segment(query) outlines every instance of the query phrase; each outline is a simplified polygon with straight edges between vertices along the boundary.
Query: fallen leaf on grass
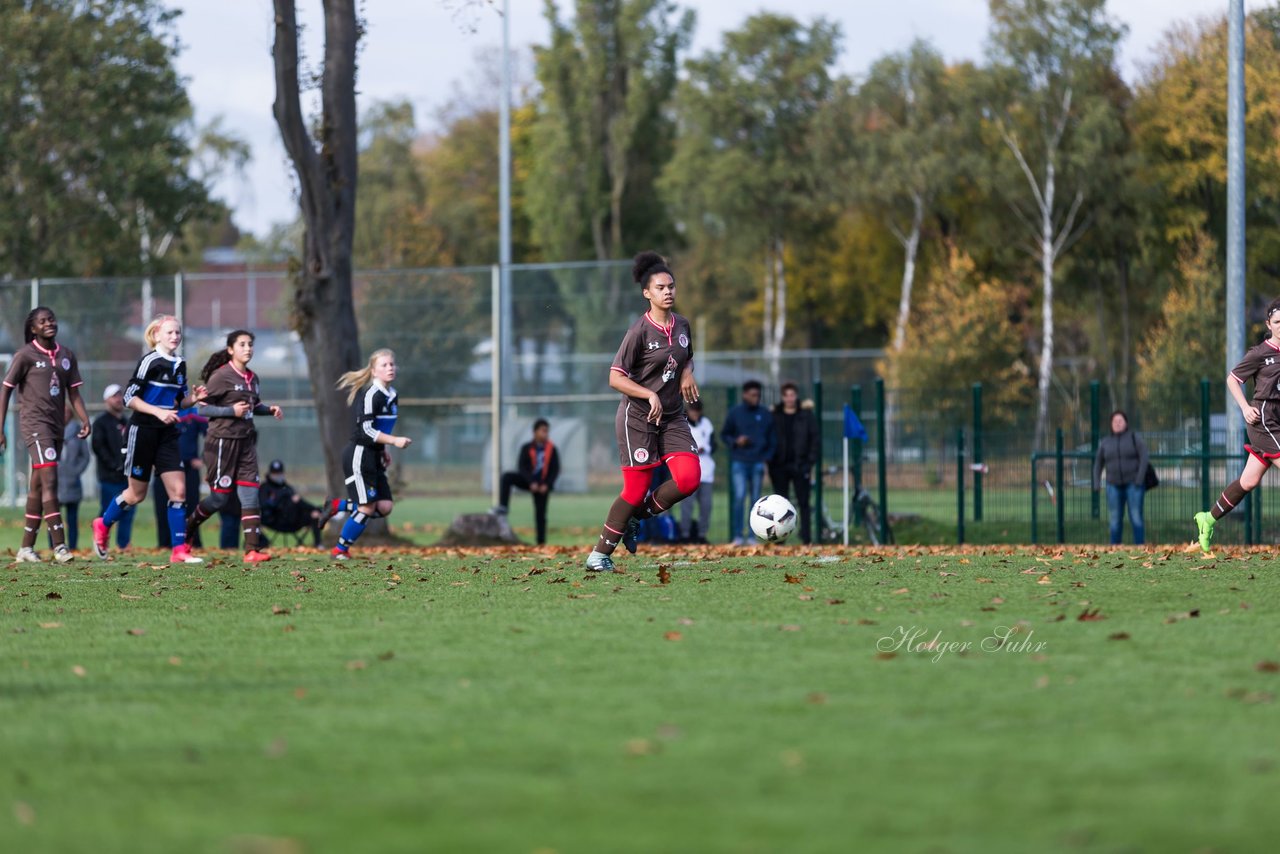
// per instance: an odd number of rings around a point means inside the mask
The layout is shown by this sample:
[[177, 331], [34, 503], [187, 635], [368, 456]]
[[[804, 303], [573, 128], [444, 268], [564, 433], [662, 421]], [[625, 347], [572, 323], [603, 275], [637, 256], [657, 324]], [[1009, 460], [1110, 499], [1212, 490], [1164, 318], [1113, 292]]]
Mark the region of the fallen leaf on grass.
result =
[[797, 598], [801, 601], [812, 601], [814, 597], [808, 594], [800, 594]]
[[677, 620], [678, 624], [686, 626], [690, 626], [694, 625], [694, 620], [686, 617], [682, 617]]
[[1048, 574], [1044, 574], [1037, 579], [1037, 583], [1043, 585], [1051, 584], [1052, 582], [1051, 578]]
[[659, 565], [657, 576], [660, 584], [665, 585], [671, 583], [671, 573], [669, 569], [666, 565]]
[[784, 583], [793, 584], [801, 584], [804, 578], [804, 573], [797, 575], [792, 575], [788, 573], [784, 573]]
[[1109, 640], [1127, 640], [1132, 637], [1126, 632], [1118, 632], [1110, 635], [1108, 637]]
[[59, 622], [39, 622], [39, 627], [43, 629], [56, 629], [60, 628], [64, 625]]
[[994, 583], [992, 579], [984, 577], [980, 577], [975, 579], [976, 583]]
[[24, 826], [30, 826], [34, 824], [36, 819], [36, 815], [34, 810], [28, 803], [21, 801], [16, 801], [13, 806], [13, 813], [18, 823]]
[[840, 599], [829, 599], [827, 602], [828, 605], [837, 605], [844, 604], [846, 600]]
[[682, 641], [682, 634], [677, 631], [666, 631], [663, 636], [665, 640], [672, 641]]
[[791, 624], [784, 624], [779, 627], [780, 631], [793, 632], [797, 632], [801, 630], [801, 628], [799, 625]]
[[902, 588], [896, 589], [892, 591], [892, 594], [897, 595], [905, 594], [909, 592], [909, 588], [904, 587]]
[[1095, 608], [1092, 611], [1086, 608], [1076, 617], [1077, 621], [1101, 621], [1106, 619], [1106, 617], [1100, 613], [1100, 609]]
[[52, 592], [47, 593], [45, 597], [48, 600], [60, 600], [63, 598], [61, 594], [55, 591], [50, 591]]
[[650, 755], [655, 752], [656, 748], [655, 743], [647, 739], [632, 739], [627, 742], [625, 747], [626, 753], [630, 756], [637, 757]]
[[168, 664], [175, 666], [180, 666], [182, 663], [182, 659], [177, 656], [171, 656], [168, 660]]
[[126, 631], [127, 635], [136, 636], [142, 636], [146, 634], [145, 629], [139, 628], [131, 628]]
[[1260, 672], [1273, 673], [1280, 672], [1280, 663], [1275, 662], [1273, 661], [1266, 660], [1260, 661], [1255, 665], [1255, 670]]
[[378, 660], [383, 661], [389, 661], [393, 659], [395, 654], [394, 651], [388, 651], [385, 652], [378, 655]]
[[827, 694], [820, 692], [812, 692], [807, 695], [806, 700], [809, 704], [818, 705], [825, 705], [828, 700]]
[[87, 673], [86, 669], [82, 666], [77, 664], [72, 667], [71, 670], [74, 675], [81, 678], [85, 677]]
[[1192, 610], [1172, 615], [1166, 618], [1164, 622], [1167, 624], [1175, 623], [1183, 620], [1197, 618], [1199, 617], [1201, 613], [1199, 609], [1192, 609]]
[[273, 615], [288, 615], [290, 612], [288, 608], [281, 606], [277, 605], [273, 605], [271, 611]]
[[885, 652], [881, 651], [883, 652], [879, 652], [874, 656], [878, 660], [889, 660], [897, 657], [897, 652]]
[[362, 660], [351, 660], [346, 663], [346, 669], [351, 670], [349, 671], [363, 670], [367, 668], [366, 662]]

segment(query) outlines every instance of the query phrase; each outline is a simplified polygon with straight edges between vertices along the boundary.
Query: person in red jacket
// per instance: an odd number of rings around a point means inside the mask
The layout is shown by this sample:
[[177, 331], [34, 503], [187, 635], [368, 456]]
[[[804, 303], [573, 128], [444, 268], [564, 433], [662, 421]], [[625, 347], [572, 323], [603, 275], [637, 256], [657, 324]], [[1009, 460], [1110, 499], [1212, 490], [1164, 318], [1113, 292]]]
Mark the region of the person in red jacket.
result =
[[523, 444], [518, 455], [518, 471], [509, 471], [502, 474], [501, 483], [500, 502], [494, 512], [504, 515], [508, 512], [511, 491], [513, 487], [529, 491], [533, 497], [537, 545], [546, 544], [547, 508], [549, 494], [553, 489], [560, 470], [559, 453], [549, 438], [549, 423], [540, 417], [533, 424], [533, 441]]

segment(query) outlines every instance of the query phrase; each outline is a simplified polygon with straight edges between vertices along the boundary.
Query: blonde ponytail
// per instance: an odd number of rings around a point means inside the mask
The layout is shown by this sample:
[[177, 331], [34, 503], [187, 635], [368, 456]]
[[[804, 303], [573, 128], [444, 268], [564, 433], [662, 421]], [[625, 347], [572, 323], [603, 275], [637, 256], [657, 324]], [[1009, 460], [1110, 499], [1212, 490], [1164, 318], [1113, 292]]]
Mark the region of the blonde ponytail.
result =
[[379, 359], [385, 356], [394, 360], [395, 356], [392, 350], [385, 348], [374, 351], [370, 356], [368, 363], [364, 368], [347, 372], [341, 375], [336, 384], [337, 389], [349, 389], [348, 404], [352, 404], [360, 389], [369, 384], [373, 375], [373, 369]]

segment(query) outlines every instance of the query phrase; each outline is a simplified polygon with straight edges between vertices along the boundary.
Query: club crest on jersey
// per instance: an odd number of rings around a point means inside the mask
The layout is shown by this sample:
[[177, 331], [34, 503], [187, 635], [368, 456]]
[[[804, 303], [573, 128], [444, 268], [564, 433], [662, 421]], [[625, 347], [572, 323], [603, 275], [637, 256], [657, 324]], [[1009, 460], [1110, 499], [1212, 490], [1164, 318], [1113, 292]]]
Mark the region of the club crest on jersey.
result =
[[637, 463], [643, 464], [647, 462], [649, 458], [649, 451], [645, 448], [638, 448], [633, 452], [633, 456]]
[[63, 370], [70, 371], [71, 364], [68, 358], [64, 357], [61, 361], [61, 365]]
[[682, 348], [688, 349], [689, 343], [689, 339], [687, 335], [681, 333], [678, 338], [678, 342]]
[[229, 488], [232, 482], [231, 478], [225, 475], [220, 477], [218, 481], [218, 485], [222, 488]]
[[677, 364], [673, 356], [669, 356], [665, 369], [662, 375], [662, 381], [665, 383], [670, 381], [675, 375], [677, 368]]
[[51, 461], [57, 459], [57, 451], [53, 448], [46, 448], [43, 453], [44, 458]]

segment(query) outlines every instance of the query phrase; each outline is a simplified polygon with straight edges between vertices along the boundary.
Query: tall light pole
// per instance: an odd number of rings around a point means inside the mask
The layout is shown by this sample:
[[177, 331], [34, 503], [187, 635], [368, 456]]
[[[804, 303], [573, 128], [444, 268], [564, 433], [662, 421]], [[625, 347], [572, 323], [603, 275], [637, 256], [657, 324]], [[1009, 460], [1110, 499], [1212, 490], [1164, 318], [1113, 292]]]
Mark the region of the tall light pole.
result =
[[[1229, 40], [1228, 72], [1227, 197], [1226, 339], [1225, 372], [1229, 373], [1245, 350], [1245, 140], [1245, 83], [1244, 0], [1230, 0], [1228, 20]], [[1227, 447], [1229, 451], [1243, 446], [1243, 417], [1240, 410], [1227, 401]]]
[[501, 86], [499, 111], [499, 252], [497, 300], [494, 315], [497, 320], [493, 344], [495, 351], [495, 365], [492, 402], [491, 488], [493, 500], [497, 503], [503, 466], [503, 453], [502, 431], [504, 419], [503, 407], [510, 394], [511, 383], [512, 321], [513, 317], [511, 295], [511, 217], [510, 213], [511, 153], [510, 135], [511, 79], [509, 20], [509, 0], [503, 0], [501, 12], [502, 26]]

